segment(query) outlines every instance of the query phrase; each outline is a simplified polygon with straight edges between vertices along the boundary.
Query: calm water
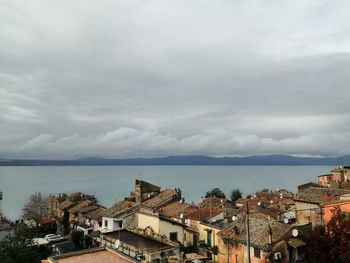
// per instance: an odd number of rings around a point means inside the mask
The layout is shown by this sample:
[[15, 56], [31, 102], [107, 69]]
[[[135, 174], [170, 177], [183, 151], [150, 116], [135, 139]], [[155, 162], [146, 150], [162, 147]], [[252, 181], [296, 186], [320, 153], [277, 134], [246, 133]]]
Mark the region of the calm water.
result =
[[2, 205], [4, 214], [12, 220], [20, 217], [23, 205], [32, 193], [39, 191], [45, 195], [65, 192], [67, 193], [79, 191], [94, 194], [104, 206], [109, 207], [117, 200], [127, 196], [133, 188], [135, 179], [141, 179], [163, 187], [180, 188], [186, 200], [197, 202], [206, 191], [214, 187], [219, 187], [228, 195], [233, 188], [239, 188], [245, 196], [263, 188], [275, 189], [280, 188], [286, 188], [295, 192], [298, 184], [317, 180], [317, 176], [328, 172], [334, 167], [322, 166], [75, 166], [61, 167], [50, 166], [48, 167], [0, 167], [0, 190], [4, 192], [4, 197]]

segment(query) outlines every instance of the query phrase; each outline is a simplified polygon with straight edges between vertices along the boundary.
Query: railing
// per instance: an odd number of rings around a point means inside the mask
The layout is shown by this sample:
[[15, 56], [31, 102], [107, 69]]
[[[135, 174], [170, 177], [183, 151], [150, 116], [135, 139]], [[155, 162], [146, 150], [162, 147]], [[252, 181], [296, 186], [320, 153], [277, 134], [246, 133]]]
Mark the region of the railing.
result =
[[138, 228], [134, 228], [132, 229], [128, 229], [128, 231], [130, 231], [134, 233], [142, 236], [148, 238], [161, 242], [174, 247], [178, 247], [180, 246], [179, 243], [174, 242], [168, 239], [167, 238], [165, 235], [161, 235], [153, 232], [151, 235], [149, 235], [145, 234], [145, 229]]
[[115, 246], [115, 241], [116, 243], [117, 239], [113, 239], [109, 240], [101, 238], [100, 239], [100, 244], [116, 250], [121, 253], [137, 260], [140, 261], [143, 259], [144, 251], [142, 250], [119, 241], [120, 242], [118, 247]]

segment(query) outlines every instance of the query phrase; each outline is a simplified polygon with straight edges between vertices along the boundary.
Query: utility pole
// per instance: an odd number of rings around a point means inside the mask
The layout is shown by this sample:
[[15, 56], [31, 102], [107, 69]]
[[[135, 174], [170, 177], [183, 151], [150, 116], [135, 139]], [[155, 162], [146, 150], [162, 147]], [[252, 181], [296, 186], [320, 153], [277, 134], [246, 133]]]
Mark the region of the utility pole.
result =
[[321, 225], [323, 226], [324, 225], [323, 218], [323, 209], [321, 204], [320, 206], [320, 215]]
[[3, 193], [0, 189], [0, 220], [3, 215], [2, 206]]
[[249, 229], [250, 231], [249, 226], [249, 213], [248, 200], [246, 203], [246, 232], [247, 249], [248, 263], [251, 263], [250, 250], [250, 234]]
[[230, 258], [229, 253], [229, 246], [230, 242], [229, 244], [229, 238], [227, 238], [227, 263], [231, 263], [229, 261], [229, 256]]

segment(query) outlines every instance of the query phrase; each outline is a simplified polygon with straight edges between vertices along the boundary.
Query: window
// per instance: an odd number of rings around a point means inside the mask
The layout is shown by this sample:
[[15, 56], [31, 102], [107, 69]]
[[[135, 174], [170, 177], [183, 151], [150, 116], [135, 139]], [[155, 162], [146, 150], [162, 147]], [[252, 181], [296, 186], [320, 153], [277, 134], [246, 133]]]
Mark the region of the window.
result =
[[119, 228], [122, 228], [122, 221], [119, 221]]
[[104, 222], [104, 226], [107, 227], [108, 225], [108, 220], [105, 220]]
[[212, 231], [207, 231], [207, 245], [209, 246], [213, 245], [211, 244], [212, 242]]
[[170, 240], [175, 242], [176, 241], [178, 240], [177, 236], [177, 232], [170, 232]]
[[275, 253], [274, 254], [274, 260], [278, 260], [282, 258], [281, 256], [281, 252], [277, 252]]
[[258, 248], [254, 248], [254, 257], [259, 258], [260, 258], [260, 249]]

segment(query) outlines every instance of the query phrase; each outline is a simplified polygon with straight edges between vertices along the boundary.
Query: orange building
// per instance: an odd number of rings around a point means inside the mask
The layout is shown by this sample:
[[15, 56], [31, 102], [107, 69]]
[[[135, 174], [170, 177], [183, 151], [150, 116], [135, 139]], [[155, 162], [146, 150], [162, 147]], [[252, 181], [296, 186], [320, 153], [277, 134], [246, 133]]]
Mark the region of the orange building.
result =
[[318, 176], [319, 180], [319, 184], [325, 186], [330, 186], [331, 183], [333, 178], [332, 174], [323, 174], [325, 175], [320, 175]]
[[348, 182], [350, 179], [350, 167], [348, 166], [340, 166], [332, 170], [330, 174], [321, 175], [317, 176], [319, 177], [319, 184], [322, 185], [327, 186], [331, 186], [332, 183], [341, 183]]
[[324, 224], [327, 224], [330, 220], [332, 217], [335, 210], [335, 209], [339, 208], [342, 213], [349, 213], [350, 215], [350, 200], [335, 200], [325, 204], [323, 207], [323, 214]]

